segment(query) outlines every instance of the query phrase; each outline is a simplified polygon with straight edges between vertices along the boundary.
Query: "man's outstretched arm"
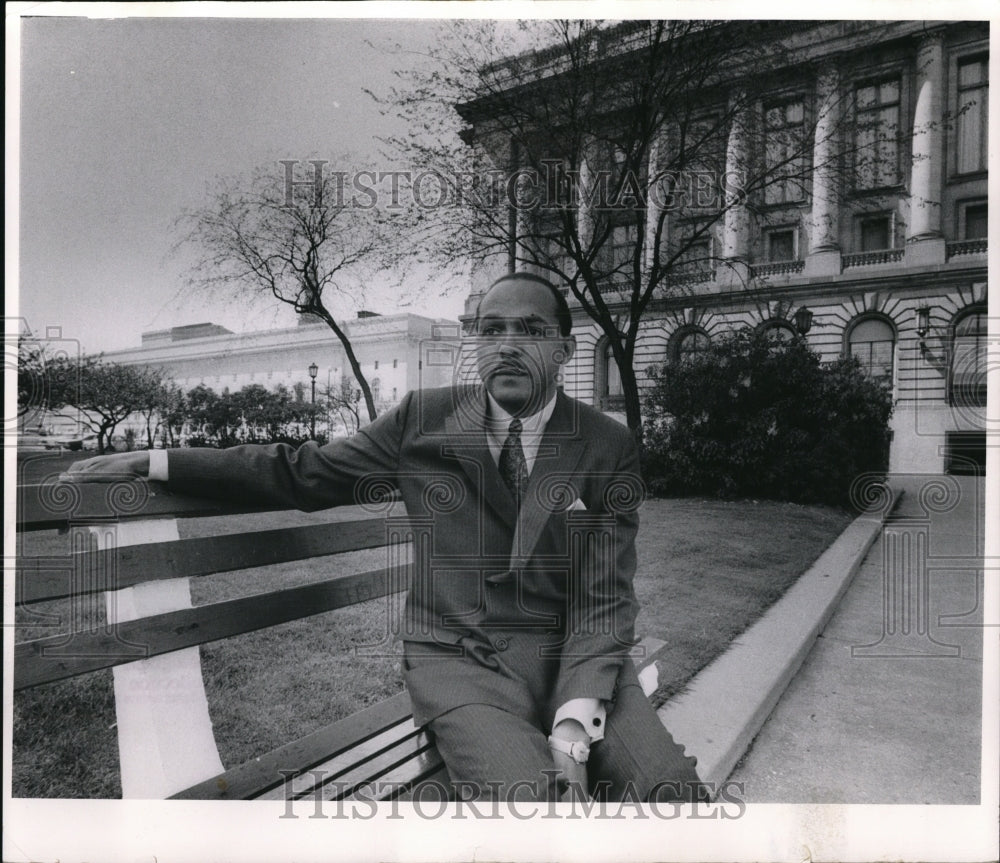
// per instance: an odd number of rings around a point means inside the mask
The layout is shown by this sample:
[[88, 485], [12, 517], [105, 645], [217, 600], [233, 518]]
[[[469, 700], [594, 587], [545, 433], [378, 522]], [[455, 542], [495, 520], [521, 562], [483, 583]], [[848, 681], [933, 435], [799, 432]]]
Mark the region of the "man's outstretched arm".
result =
[[397, 407], [383, 415], [352, 438], [337, 439], [322, 447], [311, 441], [297, 448], [282, 444], [238, 446], [223, 450], [197, 448], [115, 454], [91, 458], [73, 464], [64, 476], [72, 482], [111, 482], [124, 476], [139, 476], [167, 481], [171, 489], [198, 496], [259, 502], [306, 510], [312, 510], [355, 503], [355, 490], [359, 481], [375, 473], [393, 481], [397, 470], [407, 412], [413, 396], [409, 393]]

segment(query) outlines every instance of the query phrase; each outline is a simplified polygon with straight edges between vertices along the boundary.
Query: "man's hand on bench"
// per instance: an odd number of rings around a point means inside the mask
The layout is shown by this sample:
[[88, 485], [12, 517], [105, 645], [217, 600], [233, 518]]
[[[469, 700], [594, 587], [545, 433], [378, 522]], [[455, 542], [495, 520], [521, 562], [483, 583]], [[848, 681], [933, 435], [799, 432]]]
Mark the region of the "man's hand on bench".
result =
[[111, 482], [132, 476], [147, 477], [149, 470], [149, 451], [137, 451], [135, 452], [117, 453], [93, 457], [73, 463], [62, 476], [61, 478], [71, 482]]

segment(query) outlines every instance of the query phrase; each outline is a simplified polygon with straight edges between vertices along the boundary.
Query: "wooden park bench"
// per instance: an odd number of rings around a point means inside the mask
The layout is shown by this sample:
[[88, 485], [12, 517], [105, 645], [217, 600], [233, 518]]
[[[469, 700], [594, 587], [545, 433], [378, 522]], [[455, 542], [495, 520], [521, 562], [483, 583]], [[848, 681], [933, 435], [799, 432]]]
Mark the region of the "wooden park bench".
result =
[[[420, 783], [447, 783], [447, 775], [430, 734], [414, 727], [406, 692], [334, 722], [237, 766], [224, 770], [216, 749], [201, 672], [199, 646], [406, 590], [410, 564], [358, 573], [340, 573], [320, 582], [191, 607], [189, 578], [390, 545], [408, 539], [406, 516], [368, 515], [361, 519], [196, 538], [179, 539], [176, 519], [263, 511], [172, 494], [156, 483], [66, 484], [53, 475], [45, 481], [18, 487], [17, 603], [22, 606], [70, 597], [77, 602], [112, 597], [107, 623], [15, 645], [15, 691], [114, 667], [123, 797], [201, 799], [336, 799], [362, 795], [373, 799], [410, 798]], [[41, 556], [33, 549], [32, 534], [54, 528], [69, 532], [70, 552], [64, 557]], [[632, 652], [640, 668], [652, 663], [664, 642], [646, 638]], [[151, 709], [148, 694], [162, 688], [177, 696]], [[324, 568], [335, 572], [336, 563], [324, 562]]]

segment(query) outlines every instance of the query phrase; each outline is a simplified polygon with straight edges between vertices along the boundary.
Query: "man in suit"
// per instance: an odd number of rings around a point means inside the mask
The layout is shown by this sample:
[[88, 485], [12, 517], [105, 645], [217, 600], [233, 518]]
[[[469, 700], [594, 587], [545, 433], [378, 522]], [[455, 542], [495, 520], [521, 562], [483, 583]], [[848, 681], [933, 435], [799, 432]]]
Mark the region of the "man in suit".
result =
[[643, 694], [627, 652], [635, 640], [635, 540], [642, 489], [635, 443], [628, 429], [560, 392], [557, 378], [575, 349], [567, 300], [550, 282], [530, 274], [513, 274], [497, 280], [481, 299], [474, 326], [479, 384], [413, 392], [355, 436], [326, 444], [243, 446], [225, 450], [188, 449], [98, 457], [73, 465], [71, 478], [96, 481], [126, 472], [168, 481], [171, 488], [190, 493], [258, 500], [309, 510], [362, 502], [365, 488], [382, 479], [398, 488], [410, 516], [429, 525], [427, 554], [419, 556], [399, 634], [404, 644], [403, 667], [416, 722], [432, 729], [456, 792], [464, 797], [545, 800], [583, 792], [608, 800], [690, 799], [698, 793], [694, 761], [671, 739]]

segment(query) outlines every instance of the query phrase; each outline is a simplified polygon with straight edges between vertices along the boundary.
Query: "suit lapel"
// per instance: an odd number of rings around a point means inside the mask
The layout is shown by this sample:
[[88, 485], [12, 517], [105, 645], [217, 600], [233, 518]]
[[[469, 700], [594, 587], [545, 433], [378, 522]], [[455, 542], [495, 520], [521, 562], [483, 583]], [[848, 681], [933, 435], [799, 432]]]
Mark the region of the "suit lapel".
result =
[[478, 387], [470, 390], [458, 391], [453, 411], [445, 417], [444, 427], [448, 437], [445, 454], [456, 457], [475, 489], [479, 500], [491, 508], [511, 527], [515, 527], [517, 516], [514, 498], [500, 476], [487, 442], [486, 423], [486, 397], [484, 388]]
[[[519, 569], [527, 565], [546, 525], [554, 510], [550, 502], [561, 501], [560, 488], [573, 477], [576, 468], [586, 448], [586, 443], [579, 434], [576, 404], [560, 391], [557, 396], [556, 405], [541, 441], [518, 518], [511, 551], [510, 569]], [[554, 484], [552, 488], [547, 488], [548, 484]]]

